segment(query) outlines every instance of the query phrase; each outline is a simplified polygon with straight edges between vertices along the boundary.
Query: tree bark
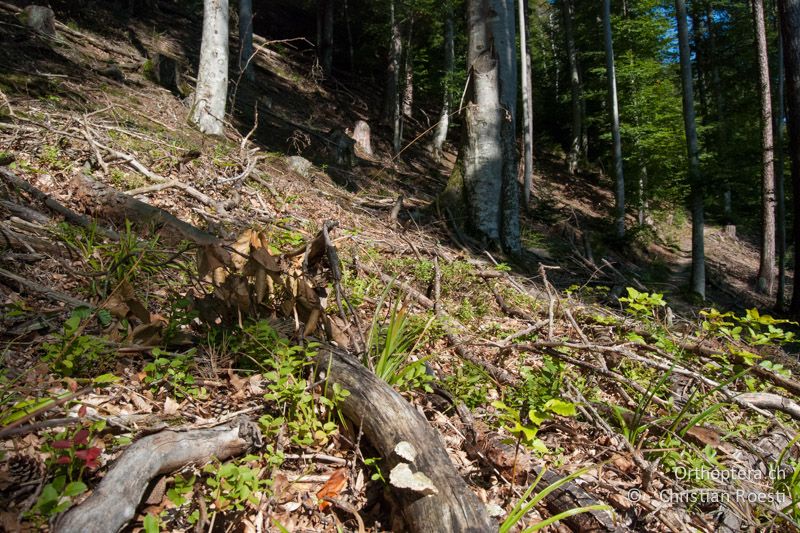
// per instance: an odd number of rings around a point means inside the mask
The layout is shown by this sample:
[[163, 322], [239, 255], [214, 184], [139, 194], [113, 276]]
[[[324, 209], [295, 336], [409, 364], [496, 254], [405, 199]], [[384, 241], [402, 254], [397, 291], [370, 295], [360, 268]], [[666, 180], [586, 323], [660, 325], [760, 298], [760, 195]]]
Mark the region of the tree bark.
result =
[[399, 152], [402, 139], [400, 129], [400, 114], [399, 81], [400, 60], [402, 55], [402, 40], [400, 27], [395, 10], [395, 0], [390, 0], [390, 37], [386, 87], [384, 98], [384, 107], [383, 114], [384, 122], [392, 124], [393, 140], [393, 148], [395, 153]]
[[190, 117], [191, 121], [204, 133], [218, 136], [223, 134], [228, 80], [228, 36], [228, 0], [204, 0], [203, 31], [196, 90]]
[[526, 0], [518, 0], [519, 34], [520, 48], [521, 84], [523, 112], [523, 126], [524, 134], [523, 138], [524, 168], [524, 185], [523, 202], [526, 207], [530, 199], [533, 168], [533, 133], [531, 75], [530, 57], [528, 53], [528, 47], [526, 27], [527, 22], [526, 11]]
[[203, 464], [216, 457], [219, 461], [242, 453], [261, 439], [257, 427], [245, 419], [214, 428], [180, 431], [165, 431], [142, 438], [128, 448], [114, 464], [98, 486], [86, 500], [66, 513], [56, 525], [55, 531], [59, 533], [101, 533], [120, 530], [133, 517], [150, 480], [158, 475], [174, 471], [189, 464]]
[[[789, 149], [791, 164], [791, 178], [793, 186], [793, 204], [795, 215], [793, 228], [795, 248], [795, 272], [800, 264], [800, 216], [796, 216], [800, 211], [800, 0], [778, 0], [780, 14], [784, 59], [786, 97], [786, 111], [789, 139]], [[792, 300], [790, 306], [790, 311], [796, 316], [800, 315], [800, 283], [795, 275]]]
[[775, 193], [774, 150], [771, 84], [769, 70], [769, 60], [767, 47], [763, 0], [752, 0], [752, 4], [759, 71], [759, 90], [761, 101], [762, 153], [762, 181], [761, 185], [762, 199], [762, 229], [760, 255], [760, 265], [756, 287], [759, 292], [770, 295], [774, 291], [775, 273]]
[[408, 29], [408, 34], [405, 49], [404, 68], [403, 66], [404, 75], [404, 79], [402, 105], [402, 113], [403, 117], [412, 117], [413, 107], [414, 83], [413, 85], [414, 72], [413, 68], [412, 43], [414, 18], [412, 14], [409, 20]]
[[404, 441], [410, 443], [417, 452], [410, 469], [428, 476], [437, 492], [426, 496], [389, 485], [398, 499], [408, 530], [412, 532], [437, 532], [496, 531], [497, 526], [488, 516], [484, 505], [469, 488], [454, 467], [439, 436], [420, 413], [391, 388], [350, 355], [335, 349], [322, 348], [317, 357], [317, 372], [327, 374], [328, 383], [338, 383], [351, 394], [341, 403], [341, 410], [363, 433], [385, 462], [384, 471], [388, 473], [403, 461], [395, 452], [397, 444]]
[[625, 192], [618, 102], [614, 58], [611, 22], [610, 0], [604, 0], [603, 9], [603, 18], [606, 64], [606, 70], [608, 81], [609, 110], [612, 128], [613, 150], [613, 159], [615, 179], [616, 236], [622, 238], [625, 234]]
[[445, 70], [442, 84], [443, 88], [443, 102], [438, 123], [437, 123], [432, 144], [432, 152], [437, 159], [441, 159], [442, 155], [442, 148], [447, 136], [449, 126], [450, 110], [450, 85], [454, 69], [455, 60], [454, 53], [454, 38], [453, 15], [452, 5], [448, 3], [444, 26], [445, 32], [444, 38], [445, 50]]
[[785, 271], [786, 247], [786, 224], [784, 178], [784, 143], [783, 138], [785, 118], [784, 83], [785, 85], [783, 44], [781, 34], [780, 23], [778, 23], [777, 52], [777, 67], [778, 71], [776, 87], [776, 96], [778, 111], [775, 122], [776, 150], [775, 162], [776, 166], [775, 172], [776, 186], [776, 244], [778, 259], [778, 287], [776, 301], [777, 310], [783, 311], [785, 304], [785, 287], [786, 275]]
[[705, 268], [704, 245], [704, 195], [702, 178], [699, 163], [699, 152], [694, 105], [692, 68], [690, 54], [686, 5], [684, 0], [675, 0], [675, 4], [678, 32], [681, 76], [683, 92], [683, 111], [688, 161], [688, 171], [690, 186], [690, 202], [692, 218], [692, 261], [690, 289], [701, 298], [705, 300]]
[[239, 43], [240, 47], [239, 62], [239, 68], [245, 79], [251, 82], [255, 80], [254, 71], [251, 59], [254, 53], [253, 44], [253, 23], [252, 0], [239, 0]]
[[320, 43], [319, 58], [324, 78], [326, 79], [330, 78], [332, 72], [333, 54], [334, 9], [334, 4], [335, 0], [319, 0], [323, 2], [322, 9], [322, 15], [321, 19], [322, 25], [320, 32]]
[[570, 147], [567, 160], [569, 172], [574, 175], [577, 171], [579, 162], [583, 157], [581, 152], [583, 143], [583, 110], [582, 105], [583, 97], [582, 82], [573, 28], [574, 8], [573, 0], [561, 0], [561, 5], [564, 22], [564, 32], [570, 72], [571, 101], [572, 107], [572, 125]]

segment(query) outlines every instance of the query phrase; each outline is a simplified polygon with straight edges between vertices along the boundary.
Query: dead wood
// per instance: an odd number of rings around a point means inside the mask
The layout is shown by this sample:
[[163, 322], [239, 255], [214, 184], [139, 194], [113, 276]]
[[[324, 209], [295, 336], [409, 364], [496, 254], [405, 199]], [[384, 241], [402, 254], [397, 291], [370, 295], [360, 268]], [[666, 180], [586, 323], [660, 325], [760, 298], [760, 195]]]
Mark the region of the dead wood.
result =
[[761, 393], [747, 393], [739, 395], [738, 398], [743, 401], [760, 408], [785, 412], [797, 420], [800, 420], [800, 405], [794, 401], [776, 394], [759, 392]]
[[[12, 185], [29, 194], [35, 199], [41, 202], [52, 211], [64, 217], [65, 220], [73, 224], [83, 227], [89, 227], [93, 223], [90, 219], [67, 208], [60, 203], [48, 194], [35, 187], [19, 177], [8, 169], [4, 167], [0, 167], [0, 177]], [[102, 236], [115, 240], [119, 240], [119, 235], [115, 232], [98, 226], [97, 230]]]
[[100, 183], [85, 174], [76, 178], [82, 194], [94, 204], [95, 212], [99, 215], [112, 219], [128, 218], [142, 224], [162, 225], [168, 227], [180, 239], [187, 239], [197, 244], [206, 245], [218, 243], [218, 238], [188, 223], [181, 220], [164, 210], [137, 200], [122, 192]]
[[65, 303], [73, 307], [85, 307], [94, 308], [92, 304], [72, 297], [62, 292], [52, 289], [46, 287], [4, 269], [0, 268], [0, 278], [4, 278], [15, 282], [20, 285], [23, 289], [46, 297], [53, 300]]
[[136, 509], [151, 479], [158, 475], [174, 471], [189, 464], [202, 464], [214, 458], [221, 460], [241, 454], [260, 441], [260, 434], [256, 425], [244, 418], [228, 424], [209, 429], [198, 429], [183, 431], [166, 431], [145, 437], [130, 446], [115, 463], [98, 486], [86, 500], [66, 513], [58, 522], [54, 530], [59, 533], [104, 533], [110, 531], [117, 531], [135, 516]]
[[321, 349], [316, 359], [318, 372], [326, 374], [330, 383], [337, 383], [351, 393], [341, 404], [342, 412], [357, 425], [361, 425], [364, 435], [384, 458], [390, 471], [401, 462], [393, 450], [402, 440], [409, 443], [418, 451], [410, 468], [427, 476], [436, 488], [436, 492], [426, 495], [407, 489], [392, 488], [396, 494], [409, 530], [415, 532], [446, 531], [496, 531], [497, 527], [487, 515], [484, 504], [473, 493], [455, 469], [438, 434], [421, 414], [395, 391], [349, 354], [332, 348]]

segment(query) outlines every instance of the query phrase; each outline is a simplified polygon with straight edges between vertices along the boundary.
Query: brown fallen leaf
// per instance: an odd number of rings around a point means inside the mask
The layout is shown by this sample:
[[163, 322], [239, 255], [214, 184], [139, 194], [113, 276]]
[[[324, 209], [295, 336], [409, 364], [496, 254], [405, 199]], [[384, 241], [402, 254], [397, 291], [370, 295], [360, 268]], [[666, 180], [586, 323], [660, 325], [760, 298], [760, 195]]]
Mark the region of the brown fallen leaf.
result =
[[340, 468], [333, 472], [328, 480], [316, 494], [319, 501], [319, 509], [324, 510], [332, 504], [322, 499], [327, 498], [336, 498], [347, 485], [347, 468]]

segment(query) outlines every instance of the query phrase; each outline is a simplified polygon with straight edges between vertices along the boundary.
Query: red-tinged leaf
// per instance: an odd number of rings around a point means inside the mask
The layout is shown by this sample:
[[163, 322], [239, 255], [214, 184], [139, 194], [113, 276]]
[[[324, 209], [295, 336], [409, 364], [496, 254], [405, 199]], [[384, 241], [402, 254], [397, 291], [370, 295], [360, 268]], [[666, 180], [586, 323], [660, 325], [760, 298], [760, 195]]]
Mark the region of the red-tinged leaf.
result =
[[80, 450], [75, 452], [75, 456], [83, 460], [88, 463], [93, 461], [99, 457], [101, 453], [101, 449], [97, 447], [92, 447], [84, 450]]
[[71, 459], [69, 456], [65, 455], [64, 456], [60, 456], [56, 461], [57, 464], [61, 464], [64, 465], [69, 464], [71, 463]]
[[69, 449], [73, 447], [73, 442], [70, 438], [65, 440], [59, 440], [55, 441], [52, 443], [52, 447], [56, 449]]
[[66, 379], [68, 387], [71, 392], [77, 392], [78, 388], [78, 383], [74, 380], [67, 378]]
[[78, 412], [79, 417], [83, 418], [85, 415], [86, 417], [87, 409], [86, 405], [81, 405]]
[[92, 460], [94, 461], [89, 461], [85, 463], [86, 468], [93, 470], [97, 469], [100, 465], [99, 464], [96, 460]]
[[73, 437], [73, 440], [76, 445], [80, 445], [85, 444], [88, 440], [89, 434], [89, 430], [85, 429], [80, 429], [82, 430], [77, 431]]
[[333, 498], [337, 498], [347, 484], [347, 468], [340, 468], [333, 472], [330, 477], [323, 486], [317, 493], [317, 498], [320, 500], [318, 509], [323, 510], [330, 506], [329, 502], [322, 500], [326, 497]]

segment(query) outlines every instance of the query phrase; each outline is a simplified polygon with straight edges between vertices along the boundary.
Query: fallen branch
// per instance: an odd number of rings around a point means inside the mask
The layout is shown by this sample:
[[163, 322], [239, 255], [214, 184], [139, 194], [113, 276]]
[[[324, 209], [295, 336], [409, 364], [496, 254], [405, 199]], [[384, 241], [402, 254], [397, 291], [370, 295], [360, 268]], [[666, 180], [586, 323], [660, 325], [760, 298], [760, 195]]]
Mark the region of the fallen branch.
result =
[[800, 420], [800, 405], [791, 399], [785, 398], [776, 394], [759, 392], [761, 393], [745, 393], [738, 396], [738, 399], [760, 408], [781, 411], [791, 416], [797, 420]]
[[0, 277], [14, 281], [24, 288], [31, 292], [43, 295], [49, 299], [65, 303], [73, 307], [83, 307], [94, 308], [93, 304], [72, 297], [65, 293], [46, 287], [2, 268], [0, 268]]
[[402, 489], [390, 484], [391, 488], [397, 497], [409, 531], [416, 532], [443, 531], [496, 531], [496, 526], [487, 515], [484, 505], [470, 489], [454, 467], [438, 434], [421, 414], [388, 385], [376, 376], [351, 355], [333, 348], [323, 348], [316, 359], [318, 373], [326, 373], [329, 383], [336, 383], [351, 393], [340, 405], [343, 412], [350, 420], [361, 421], [364, 435], [388, 464], [385, 471], [392, 471], [401, 461], [395, 453], [395, 447], [404, 440], [416, 449], [416, 456], [410, 465], [413, 470], [428, 477], [435, 488], [435, 492], [425, 495], [410, 489]]
[[229, 424], [210, 429], [198, 429], [182, 431], [166, 431], [145, 437], [130, 446], [115, 463], [98, 486], [86, 500], [66, 513], [57, 523], [54, 530], [59, 533], [102, 533], [119, 530], [134, 517], [138, 506], [150, 480], [159, 475], [177, 470], [189, 464], [203, 464], [214, 458], [221, 460], [238, 455], [261, 441], [260, 432], [255, 424], [244, 418]]
[[[92, 220], [67, 208], [57, 201], [51, 196], [22, 179], [5, 167], [0, 167], [0, 176], [7, 182], [31, 195], [35, 199], [42, 202], [47, 208], [64, 217], [67, 222], [83, 227], [88, 227], [92, 226]], [[119, 240], [119, 236], [116, 232], [97, 226], [96, 231], [105, 237], [115, 240]]]

